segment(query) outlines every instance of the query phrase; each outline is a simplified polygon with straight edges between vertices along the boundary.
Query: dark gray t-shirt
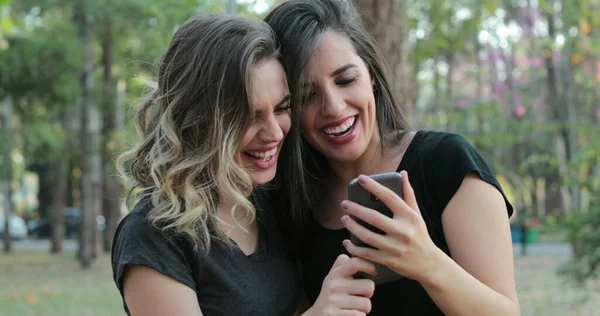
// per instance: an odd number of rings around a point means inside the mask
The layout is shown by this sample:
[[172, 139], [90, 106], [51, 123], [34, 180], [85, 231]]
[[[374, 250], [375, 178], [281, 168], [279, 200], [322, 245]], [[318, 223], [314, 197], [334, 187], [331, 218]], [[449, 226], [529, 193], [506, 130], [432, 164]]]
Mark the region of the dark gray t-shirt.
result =
[[[189, 239], [162, 231], [150, 225], [147, 219], [148, 213], [152, 206], [149, 199], [142, 200], [136, 206], [120, 223], [114, 237], [112, 257], [113, 278], [123, 296], [122, 280], [127, 265], [141, 265], [150, 267], [188, 286], [196, 292], [203, 315], [207, 316], [218, 315], [292, 315], [297, 307], [301, 291], [300, 277], [294, 260], [286, 256], [279, 230], [274, 220], [270, 203], [265, 197], [254, 199], [259, 225], [259, 248], [254, 254], [247, 256], [237, 247], [231, 247], [219, 242], [213, 242], [208, 256], [192, 249]], [[129, 314], [125, 301], [123, 300], [125, 311]]]

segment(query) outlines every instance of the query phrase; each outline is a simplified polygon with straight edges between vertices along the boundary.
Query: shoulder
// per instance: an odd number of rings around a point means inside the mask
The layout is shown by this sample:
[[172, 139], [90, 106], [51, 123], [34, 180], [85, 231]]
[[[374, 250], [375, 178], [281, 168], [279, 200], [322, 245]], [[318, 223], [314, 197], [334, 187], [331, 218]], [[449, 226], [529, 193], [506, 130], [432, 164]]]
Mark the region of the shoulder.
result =
[[120, 223], [114, 236], [111, 257], [114, 278], [120, 290], [122, 290], [122, 280], [128, 266], [135, 265], [148, 267], [183, 283], [194, 289], [195, 282], [192, 276], [192, 270], [197, 269], [200, 264], [197, 259], [196, 253], [187, 239], [170, 231], [158, 228], [150, 222], [148, 215], [152, 208], [150, 200], [146, 199], [139, 202], [130, 213], [126, 215]]
[[154, 238], [171, 238], [175, 236], [174, 232], [161, 230], [151, 222], [149, 215], [153, 207], [149, 198], [147, 198], [139, 201], [130, 213], [128, 213], [120, 222], [115, 233], [115, 241], [131, 238], [140, 238], [143, 240]]
[[475, 147], [464, 136], [454, 133], [435, 131], [426, 131], [422, 130], [417, 132], [413, 141], [416, 143], [410, 145], [415, 147], [415, 151], [419, 159], [418, 160], [427, 165], [428, 169], [432, 171], [438, 171], [441, 169], [450, 168], [454, 169], [459, 168], [466, 169], [481, 165], [487, 167], [487, 165]]
[[420, 165], [416, 168], [424, 167], [423, 164], [429, 169], [441, 163], [447, 162], [449, 158], [455, 160], [460, 158], [462, 152], [469, 152], [474, 151], [474, 147], [462, 136], [458, 134], [445, 132], [425, 130], [420, 130], [415, 132], [407, 150], [407, 156], [406, 160], [410, 160], [409, 165]]
[[[421, 136], [420, 139], [422, 151], [421, 168], [425, 173], [435, 195], [439, 210], [443, 210], [457, 191], [469, 173], [475, 173], [478, 179], [493, 185], [504, 197], [504, 192], [491, 167], [473, 144], [463, 136], [458, 134], [445, 132], [431, 131], [420, 131]], [[512, 207], [505, 196], [506, 203], [509, 210], [509, 214], [512, 214]]]
[[429, 153], [434, 154], [445, 153], [443, 152], [460, 150], [465, 148], [469, 149], [473, 147], [469, 141], [463, 136], [459, 134], [447, 132], [421, 130], [415, 135], [415, 139], [420, 147], [421, 147]]

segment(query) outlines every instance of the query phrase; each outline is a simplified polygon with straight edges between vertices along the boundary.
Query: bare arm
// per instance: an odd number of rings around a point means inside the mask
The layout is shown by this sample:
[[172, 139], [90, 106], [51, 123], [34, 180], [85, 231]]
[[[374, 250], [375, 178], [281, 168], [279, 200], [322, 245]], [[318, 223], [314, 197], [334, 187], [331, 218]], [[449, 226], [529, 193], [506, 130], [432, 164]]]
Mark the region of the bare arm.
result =
[[129, 266], [123, 278], [123, 285], [124, 297], [131, 314], [134, 316], [140, 315], [149, 316], [169, 315], [170, 316], [201, 316], [202, 314], [195, 291], [182, 283], [151, 268], [138, 265]]
[[452, 258], [447, 255], [433, 243], [428, 233], [407, 174], [403, 173], [403, 190], [404, 200], [390, 190], [363, 176], [359, 180], [365, 188], [378, 197], [395, 213], [393, 219], [372, 210], [346, 200], [341, 204], [349, 213], [384, 231], [387, 235], [382, 235], [369, 231], [348, 216], [341, 218], [347, 228], [360, 239], [376, 248], [357, 247], [348, 240], [343, 241], [349, 253], [373, 262], [384, 264], [394, 271], [417, 281], [422, 285], [439, 308], [447, 315], [520, 315], [515, 285], [512, 246], [506, 206], [501, 193], [494, 187], [473, 174], [467, 175], [446, 208], [442, 216], [443, 227]]
[[513, 252], [506, 206], [501, 193], [493, 186], [483, 181], [475, 174], [469, 174], [464, 179], [459, 189], [449, 203], [442, 216], [444, 231], [452, 259], [445, 255], [441, 256], [438, 268], [429, 278], [420, 282], [441, 310], [447, 315], [520, 315], [514, 277]]

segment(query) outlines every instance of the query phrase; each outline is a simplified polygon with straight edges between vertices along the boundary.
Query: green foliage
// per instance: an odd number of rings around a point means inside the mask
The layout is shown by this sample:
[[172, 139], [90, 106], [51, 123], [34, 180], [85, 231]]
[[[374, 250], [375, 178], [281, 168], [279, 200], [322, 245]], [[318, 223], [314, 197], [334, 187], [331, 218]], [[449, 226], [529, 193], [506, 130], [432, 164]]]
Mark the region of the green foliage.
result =
[[59, 122], [46, 120], [42, 117], [37, 119], [28, 121], [28, 124], [23, 129], [22, 134], [24, 138], [25, 150], [25, 154], [28, 158], [29, 164], [42, 163], [49, 160], [58, 158], [63, 154], [63, 143], [65, 135], [62, 127]]
[[558, 268], [559, 273], [568, 277], [579, 284], [584, 284], [587, 280], [600, 278], [600, 200], [597, 196], [589, 212], [574, 212], [566, 216], [559, 222], [555, 224], [559, 231], [562, 231], [566, 239], [573, 247], [573, 258]]
[[[43, 103], [46, 107], [51, 108], [72, 104], [78, 95], [77, 81], [79, 69], [81, 68], [81, 50], [76, 39], [74, 31], [71, 25], [60, 21], [54, 17], [48, 17], [49, 28], [36, 28], [29, 32], [23, 32], [6, 36], [10, 47], [0, 55], [0, 98], [6, 97], [9, 93], [16, 100], [15, 104], [19, 106], [19, 99], [36, 100]], [[26, 108], [17, 108], [16, 111], [23, 116], [30, 110]]]

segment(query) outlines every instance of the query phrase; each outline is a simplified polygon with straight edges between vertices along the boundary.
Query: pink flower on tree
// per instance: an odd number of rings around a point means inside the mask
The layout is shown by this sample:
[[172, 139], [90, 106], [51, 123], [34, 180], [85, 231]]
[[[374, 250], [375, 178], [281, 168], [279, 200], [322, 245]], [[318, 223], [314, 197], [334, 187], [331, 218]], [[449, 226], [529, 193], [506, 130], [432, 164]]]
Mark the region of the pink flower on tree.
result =
[[538, 68], [543, 66], [544, 65], [544, 61], [543, 58], [539, 57], [535, 57], [531, 58], [531, 66], [535, 68]]
[[519, 104], [516, 109], [515, 114], [520, 117], [521, 117], [525, 115], [527, 111], [526, 107], [521, 104]]

